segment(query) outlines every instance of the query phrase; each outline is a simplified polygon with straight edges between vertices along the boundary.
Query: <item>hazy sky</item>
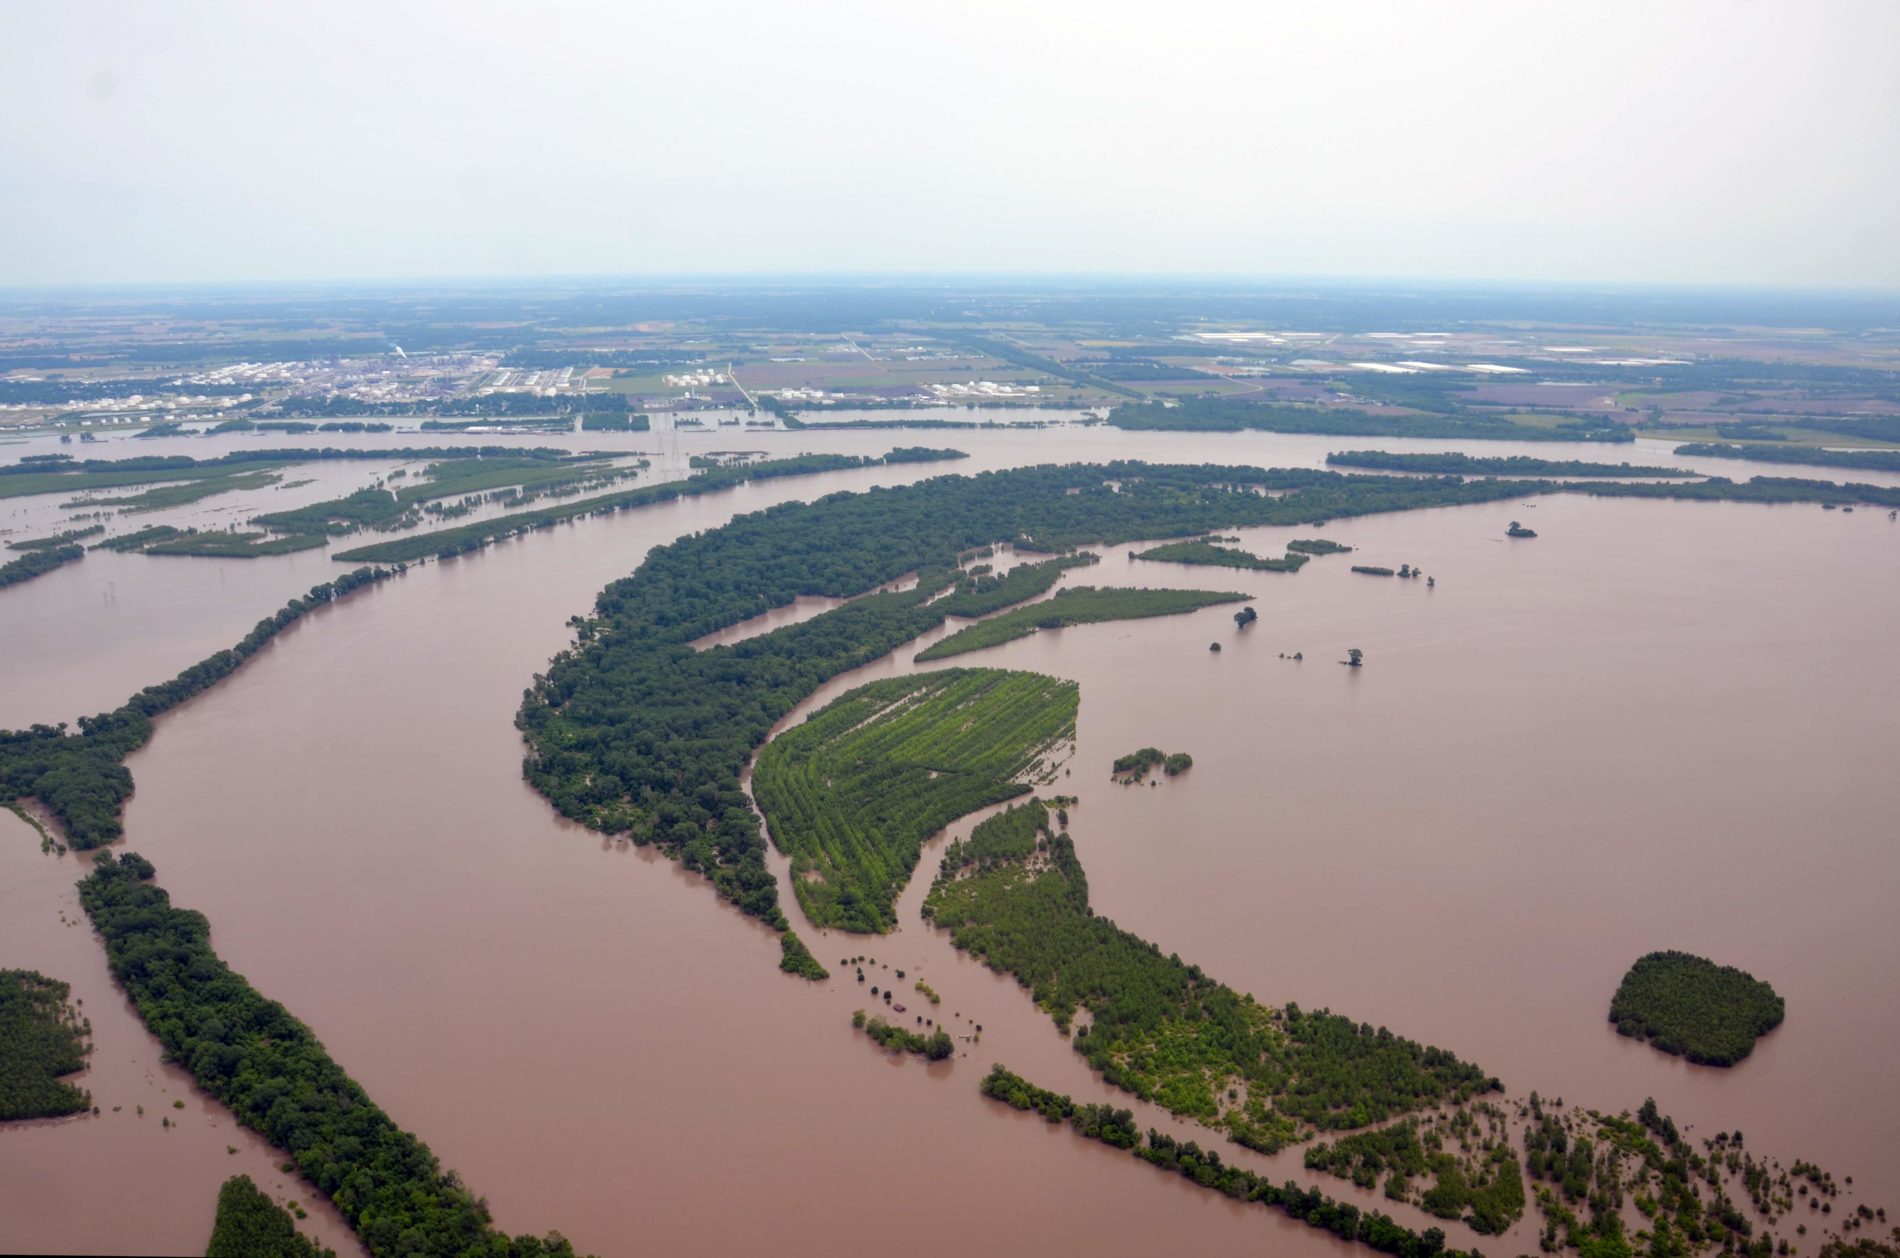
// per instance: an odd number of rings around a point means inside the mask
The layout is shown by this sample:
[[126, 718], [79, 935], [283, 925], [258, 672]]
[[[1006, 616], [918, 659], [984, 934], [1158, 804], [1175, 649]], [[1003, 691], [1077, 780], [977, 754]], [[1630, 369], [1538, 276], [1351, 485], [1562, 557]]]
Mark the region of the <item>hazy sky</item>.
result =
[[0, 11], [0, 284], [741, 271], [1114, 271], [1900, 286], [1900, 3], [1295, 3], [604, 3], [89, 3], [82, 0], [7, 0]]

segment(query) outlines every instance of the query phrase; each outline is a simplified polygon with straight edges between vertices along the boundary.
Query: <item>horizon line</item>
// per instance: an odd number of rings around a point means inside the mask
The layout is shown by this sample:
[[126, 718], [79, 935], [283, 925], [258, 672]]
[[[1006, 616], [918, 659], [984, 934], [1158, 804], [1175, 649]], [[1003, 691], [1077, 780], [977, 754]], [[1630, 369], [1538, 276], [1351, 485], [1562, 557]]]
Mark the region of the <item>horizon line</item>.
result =
[[1814, 296], [1900, 300], [1900, 285], [1791, 284], [1761, 281], [1595, 280], [1519, 277], [1420, 276], [1263, 272], [1066, 270], [804, 270], [707, 270], [498, 273], [326, 278], [302, 277], [186, 280], [113, 280], [0, 282], [0, 299], [28, 295], [196, 292], [224, 290], [371, 289], [486, 286], [651, 284], [655, 285], [775, 283], [779, 284], [888, 286], [892, 285], [951, 286], [961, 283], [1054, 283], [1159, 287], [1205, 284], [1233, 287], [1255, 284], [1307, 284], [1333, 288], [1420, 287], [1471, 291], [1486, 288], [1594, 292]]

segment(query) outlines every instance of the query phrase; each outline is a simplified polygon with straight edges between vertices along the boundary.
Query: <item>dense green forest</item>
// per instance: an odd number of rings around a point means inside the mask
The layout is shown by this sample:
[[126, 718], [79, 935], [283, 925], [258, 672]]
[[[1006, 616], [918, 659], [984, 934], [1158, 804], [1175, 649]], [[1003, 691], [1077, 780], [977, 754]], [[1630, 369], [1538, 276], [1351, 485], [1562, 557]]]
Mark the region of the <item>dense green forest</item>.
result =
[[1236, 547], [1217, 545], [1205, 540], [1192, 540], [1165, 544], [1134, 553], [1132, 557], [1142, 560], [1279, 572], [1297, 572], [1309, 560], [1305, 553], [1291, 552], [1278, 559], [1263, 558]]
[[69, 985], [31, 970], [0, 969], [0, 1121], [54, 1117], [84, 1111], [92, 1104], [88, 1091], [62, 1081], [61, 1077], [83, 1069], [90, 1048], [90, 1025], [68, 1004]]
[[1326, 1012], [1264, 1006], [1092, 912], [1084, 873], [1067, 834], [1041, 834], [1033, 851], [1022, 852], [1023, 814], [1008, 812], [979, 824], [968, 843], [951, 847], [925, 902], [923, 915], [990, 968], [1014, 976], [1067, 1035], [1082, 1010], [1089, 1015], [1072, 1044], [1108, 1082], [1175, 1112], [1224, 1129], [1240, 1143], [1271, 1152], [1311, 1131], [1362, 1127], [1428, 1105], [1463, 1100], [1500, 1085], [1457, 1057]]
[[[531, 744], [526, 776], [566, 817], [655, 846], [710, 877], [720, 893], [752, 915], [783, 925], [759, 824], [740, 787], [739, 774], [777, 720], [832, 676], [880, 657], [953, 615], [980, 616], [1008, 606], [1025, 583], [1047, 589], [1057, 570], [991, 577], [962, 574], [956, 556], [1004, 541], [1048, 552], [1094, 541], [1197, 534], [1228, 524], [1312, 522], [1351, 514], [1494, 499], [1524, 491], [1507, 483], [1341, 476], [1317, 471], [1119, 463], [1102, 466], [1038, 467], [921, 482], [775, 507], [652, 550], [637, 572], [603, 590], [575, 648], [557, 658], [526, 694], [517, 720]], [[793, 601], [802, 594], [854, 599], [845, 607], [743, 642], [696, 652], [693, 641]], [[923, 573], [915, 589], [855, 597], [913, 571]], [[380, 546], [351, 554], [381, 556]]]
[[1051, 599], [1021, 607], [961, 629], [916, 654], [919, 662], [945, 658], [1015, 640], [1042, 630], [1084, 624], [1181, 614], [1211, 605], [1247, 600], [1252, 596], [1241, 593], [1160, 589], [1100, 588], [1084, 586], [1061, 590]]
[[284, 628], [337, 597], [394, 574], [389, 570], [362, 568], [314, 588], [259, 623], [231, 649], [221, 651], [181, 672], [172, 681], [145, 688], [114, 711], [79, 719], [79, 733], [69, 732], [66, 726], [38, 724], [24, 730], [0, 731], [0, 802], [38, 798], [57, 821], [74, 849], [95, 848], [121, 837], [120, 809], [132, 790], [132, 777], [121, 761], [150, 738], [153, 718], [197, 695], [237, 669]]
[[84, 558], [85, 548], [75, 544], [65, 544], [46, 549], [25, 550], [19, 557], [0, 564], [0, 589], [23, 583], [67, 564]]
[[1261, 1204], [1346, 1241], [1356, 1241], [1381, 1252], [1411, 1258], [1482, 1258], [1446, 1248], [1444, 1233], [1436, 1227], [1417, 1233], [1378, 1211], [1365, 1211], [1290, 1180], [1278, 1186], [1243, 1168], [1225, 1165], [1219, 1153], [1150, 1129], [1144, 1141], [1135, 1126], [1132, 1113], [1098, 1104], [1078, 1104], [1068, 1096], [1042, 1089], [997, 1064], [980, 1084], [983, 1094], [1018, 1109], [1039, 1111], [1050, 1123], [1065, 1122], [1081, 1135], [1127, 1151], [1147, 1162], [1234, 1200]]
[[1635, 439], [1630, 428], [1613, 422], [1548, 428], [1521, 425], [1502, 417], [1468, 413], [1400, 414], [1289, 405], [1222, 397], [1183, 398], [1175, 403], [1131, 402], [1118, 405], [1108, 415], [1109, 424], [1126, 429], [1232, 432], [1248, 430], [1329, 435], [1593, 442], [1626, 442]]
[[1327, 465], [1418, 473], [1524, 477], [1595, 477], [1688, 478], [1697, 475], [1692, 471], [1654, 466], [1549, 459], [1529, 456], [1483, 457], [1459, 453], [1395, 453], [1371, 450], [1328, 453]]
[[1840, 450], [1786, 443], [1767, 444], [1749, 443], [1739, 444], [1693, 443], [1676, 447], [1675, 453], [1680, 456], [1751, 460], [1788, 464], [1800, 464], [1868, 470], [1900, 471], [1900, 450]]
[[1782, 1023], [1786, 1004], [1768, 984], [1734, 967], [1720, 966], [1704, 958], [1673, 950], [1646, 954], [1630, 968], [1612, 999], [1609, 1016], [1620, 1034], [1649, 1041], [1660, 1050], [1705, 1065], [1730, 1066], [1750, 1055], [1756, 1039]]
[[103, 534], [106, 525], [96, 524], [82, 528], [67, 530], [45, 537], [7, 543], [6, 549], [23, 552], [44, 551], [74, 544], [86, 538]]
[[1348, 553], [1354, 550], [1353, 546], [1335, 542], [1322, 538], [1313, 539], [1292, 539], [1285, 545], [1288, 552], [1316, 556], [1340, 553]]
[[906, 1052], [924, 1056], [931, 1061], [946, 1060], [954, 1054], [954, 1043], [949, 1034], [940, 1027], [927, 1034], [890, 1024], [878, 1017], [867, 1017], [862, 1009], [853, 1014], [853, 1026], [864, 1031], [872, 1041], [893, 1052]]
[[572, 1254], [572, 1247], [558, 1236], [510, 1238], [492, 1228], [486, 1206], [443, 1169], [425, 1144], [396, 1125], [327, 1054], [310, 1029], [231, 970], [212, 949], [205, 915], [173, 906], [167, 893], [152, 882], [153, 866], [133, 853], [116, 858], [108, 850], [95, 858], [90, 875], [79, 884], [81, 903], [104, 942], [111, 971], [170, 1058], [245, 1124], [288, 1154], [299, 1172], [330, 1199], [374, 1255], [481, 1255], [516, 1258]]
[[225, 1181], [219, 1192], [214, 1228], [206, 1252], [207, 1258], [334, 1258], [334, 1250], [319, 1246], [296, 1231], [291, 1215], [255, 1185], [248, 1175], [236, 1175]]
[[1037, 772], [1060, 745], [1074, 736], [1077, 686], [1031, 673], [955, 669], [875, 682], [849, 692], [768, 744], [758, 758], [751, 786], [775, 845], [792, 858], [792, 883], [804, 912], [815, 924], [858, 932], [885, 932], [895, 927], [895, 901], [915, 867], [923, 842], [959, 817], [1030, 790], [1019, 779]]
[[785, 459], [711, 469], [685, 480], [661, 483], [512, 514], [472, 524], [375, 543], [340, 553], [332, 557], [345, 562], [405, 562], [432, 556], [447, 557], [479, 549], [495, 541], [583, 517], [634, 509], [729, 488], [747, 481], [851, 469], [874, 465], [878, 460], [840, 455], [802, 455]]

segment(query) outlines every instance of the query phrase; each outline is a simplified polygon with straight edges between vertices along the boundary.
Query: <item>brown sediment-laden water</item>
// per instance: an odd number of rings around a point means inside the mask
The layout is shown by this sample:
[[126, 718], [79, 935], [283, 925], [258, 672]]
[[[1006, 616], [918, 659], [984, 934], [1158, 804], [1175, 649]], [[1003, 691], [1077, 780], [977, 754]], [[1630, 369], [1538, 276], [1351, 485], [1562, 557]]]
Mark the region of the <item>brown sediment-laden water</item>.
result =
[[[947, 662], [1045, 671], [1081, 683], [1079, 734], [1060, 792], [1081, 796], [1070, 822], [1097, 911], [1260, 999], [1332, 1009], [1458, 1053], [1527, 1091], [1616, 1111], [1652, 1096], [1696, 1137], [1742, 1127], [1752, 1150], [1854, 1176], [1860, 1201], [1900, 1203], [1900, 1157], [1884, 1128], [1900, 1097], [1881, 1047], [1900, 1034], [1900, 933], [1883, 903], [1900, 859], [1886, 838], [1895, 811], [1897, 534], [1882, 512], [1552, 497], [1238, 533], [1263, 556], [1299, 535], [1355, 545], [1288, 575], [1129, 561], [1119, 546], [1067, 583], [1248, 590], [1260, 620], [1237, 630], [1228, 609], [1051, 631]], [[815, 931], [781, 898], [832, 979], [814, 988], [777, 972], [777, 940], [667, 860], [563, 822], [522, 780], [514, 713], [530, 677], [572, 638], [564, 622], [654, 546], [777, 501], [1019, 463], [1124, 458], [1311, 466], [1366, 439], [1067, 430], [745, 434], [749, 446], [878, 454], [896, 444], [954, 445], [972, 459], [778, 480], [537, 533], [361, 591], [295, 625], [237, 674], [169, 716], [133, 759], [127, 846], [151, 858], [177, 904], [206, 912], [223, 957], [315, 1028], [337, 1060], [519, 1232], [559, 1228], [586, 1251], [835, 1253], [841, 1236], [872, 1237], [917, 1252], [1346, 1250], [1309, 1229], [1221, 1199], [976, 1094], [991, 1060], [1080, 1099], [1113, 1098], [1014, 983], [959, 955], [915, 914], [938, 853], [928, 848], [889, 938]], [[97, 1031], [89, 1085], [105, 1114], [0, 1130], [0, 1249], [179, 1250], [203, 1246], [219, 1181], [238, 1170], [299, 1196], [274, 1156], [172, 1070], [116, 992], [70, 889], [79, 872], [8, 815], [0, 960], [72, 981]], [[287, 598], [344, 569], [318, 553], [249, 562], [97, 554], [0, 597], [0, 725], [96, 711], [233, 640]], [[1788, 1019], [1733, 1071], [1694, 1067], [1615, 1034], [1604, 1014], [1629, 962], [1658, 947], [1691, 950], [1766, 977], [1788, 1001]], [[848, 1024], [871, 1001], [838, 960], [861, 954], [935, 988], [960, 1046], [950, 1063], [888, 1059]], [[1192, 753], [1194, 769], [1151, 788], [1110, 783], [1113, 757], [1147, 744]], [[566, 440], [666, 459], [719, 436], [588, 434]], [[911, 669], [911, 648], [829, 684], [790, 720], [862, 681]], [[1581, 457], [1576, 448], [1379, 441], [1382, 447]], [[1351, 563], [1421, 567], [1436, 583], [1352, 577]], [[107, 1090], [154, 1091], [143, 1119], [110, 1113]], [[341, 477], [294, 493], [331, 497], [379, 470], [350, 463]], [[1296, 1152], [1247, 1164], [1303, 1179]], [[341, 1222], [319, 1210], [305, 1226], [337, 1245]], [[1536, 528], [1535, 543], [1505, 544], [1510, 519]], [[1533, 1245], [1531, 1221], [1486, 1248]], [[1666, 446], [1604, 457], [1669, 463]], [[1333, 1195], [1391, 1209], [1330, 1179]]]
[[218, 1186], [230, 1176], [244, 1173], [279, 1202], [296, 1201], [310, 1216], [299, 1224], [306, 1234], [346, 1255], [363, 1252], [345, 1220], [298, 1176], [281, 1171], [284, 1156], [197, 1088], [186, 1070], [163, 1061], [161, 1048], [108, 972], [105, 951], [89, 928], [74, 885], [90, 864], [85, 856], [41, 854], [39, 834], [13, 813], [0, 810], [0, 925], [5, 967], [34, 969], [70, 984], [70, 997], [91, 1025], [93, 1049], [83, 1070], [66, 1080], [89, 1091], [99, 1114], [0, 1124], [0, 1249], [17, 1253], [147, 1253], [201, 1251], [211, 1232]]

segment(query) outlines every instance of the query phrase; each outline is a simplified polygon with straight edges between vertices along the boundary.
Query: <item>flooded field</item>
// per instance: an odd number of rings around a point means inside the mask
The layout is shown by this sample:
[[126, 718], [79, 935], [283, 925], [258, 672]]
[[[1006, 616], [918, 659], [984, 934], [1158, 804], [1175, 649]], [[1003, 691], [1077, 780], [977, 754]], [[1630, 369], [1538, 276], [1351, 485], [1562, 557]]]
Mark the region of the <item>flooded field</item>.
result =
[[[1900, 529], [1881, 512], [1554, 497], [1351, 520], [1303, 530], [1359, 547], [1285, 575], [1130, 562], [1119, 546], [1071, 582], [1248, 590], [1261, 620], [1238, 632], [1228, 610], [1052, 631], [952, 662], [1043, 670], [1081, 683], [1072, 829], [1098, 911], [1263, 1000], [1326, 1007], [1454, 1051], [1501, 1076], [1509, 1088], [1616, 1111], [1650, 1096], [1698, 1135], [1742, 1127], [1752, 1150], [1854, 1176], [1859, 1201], [1900, 1206], [1899, 1089], [1881, 1047], [1900, 1036], [1900, 933], [1885, 902], [1900, 870], [1889, 835], [1894, 814]], [[180, 905], [206, 911], [225, 959], [310, 1024], [371, 1096], [457, 1170], [511, 1232], [558, 1229], [591, 1252], [828, 1254], [844, 1235], [909, 1252], [1349, 1252], [1305, 1228], [1222, 1199], [977, 1096], [991, 1060], [1079, 1098], [1108, 1095], [1017, 987], [959, 956], [915, 918], [933, 847], [888, 939], [799, 930], [835, 976], [816, 990], [777, 972], [778, 941], [669, 862], [561, 821], [522, 781], [514, 713], [524, 686], [570, 638], [564, 622], [656, 545], [776, 501], [1021, 463], [1129, 458], [1319, 467], [1328, 450], [1374, 447], [1676, 464], [1667, 444], [1593, 447], [1072, 430], [571, 435], [562, 444], [643, 452], [668, 476], [692, 453], [729, 447], [878, 454], [894, 445], [952, 445], [972, 459], [781, 480], [537, 533], [360, 592], [297, 623], [234, 677], [167, 717], [137, 755], [126, 830]], [[272, 1154], [172, 1074], [106, 977], [102, 949], [75, 917], [75, 860], [42, 856], [31, 830], [2, 815], [0, 959], [72, 981], [98, 1031], [90, 1086], [106, 1114], [0, 1131], [0, 1248], [154, 1252], [202, 1248], [220, 1179], [242, 1169], [277, 1191]], [[230, 642], [287, 598], [345, 569], [316, 553], [247, 562], [97, 554], [0, 597], [0, 728], [92, 712]], [[1644, 951], [1693, 950], [1768, 978], [1788, 1001], [1788, 1020], [1732, 1072], [1693, 1067], [1616, 1036], [1603, 1015], [1622, 970]], [[888, 1060], [848, 1026], [864, 995], [837, 960], [863, 952], [930, 981], [957, 1031], [984, 1028], [949, 1064]], [[1195, 768], [1152, 789], [1110, 784], [1111, 759], [1148, 744], [1193, 753]], [[388, 466], [317, 464], [323, 483], [266, 496], [271, 508], [346, 492]], [[0, 502], [0, 521], [28, 536], [53, 530], [52, 497]], [[831, 683], [792, 719], [854, 684], [911, 668], [911, 649]], [[216, 453], [229, 438], [116, 443], [110, 453]], [[1437, 586], [1350, 574], [1351, 562], [1426, 570]], [[1784, 470], [1711, 459], [1696, 470], [1736, 477]], [[1265, 554], [1296, 533], [1256, 528], [1242, 542]], [[178, 1130], [150, 1131], [174, 1098], [188, 1102]], [[341, 1222], [317, 1211], [310, 1224], [342, 1250]], [[1298, 1152], [1248, 1164], [1298, 1177]], [[1535, 542], [1503, 540], [1514, 517], [1538, 529]], [[1523, 1226], [1487, 1249], [1533, 1248]]]

